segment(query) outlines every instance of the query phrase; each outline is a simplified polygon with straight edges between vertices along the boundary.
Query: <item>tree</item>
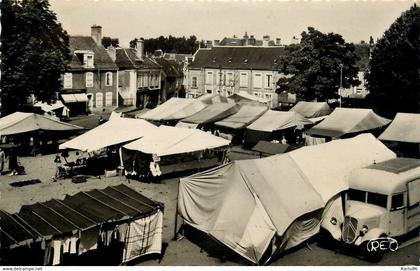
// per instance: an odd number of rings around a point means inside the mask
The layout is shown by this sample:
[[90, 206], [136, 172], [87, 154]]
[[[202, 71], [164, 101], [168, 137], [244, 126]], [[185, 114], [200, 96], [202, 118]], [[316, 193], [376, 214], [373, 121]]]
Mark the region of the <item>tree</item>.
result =
[[420, 8], [414, 5], [397, 19], [377, 42], [372, 54], [369, 66], [369, 71], [365, 77], [367, 81], [367, 87], [370, 92], [369, 99], [373, 108], [385, 116], [392, 117], [398, 112], [409, 112], [420, 113]]
[[118, 38], [104, 37], [103, 37], [101, 42], [104, 47], [107, 48], [111, 45], [114, 47], [118, 47], [119, 45], [119, 40]]
[[300, 44], [292, 44], [286, 48], [287, 53], [282, 59], [282, 65], [281, 69], [285, 74], [292, 75], [287, 78], [283, 78], [278, 83], [278, 92], [285, 91], [297, 94], [298, 98], [305, 100], [324, 100], [338, 97], [337, 94], [340, 84], [340, 65], [343, 65], [342, 72], [342, 86], [347, 87], [359, 85], [360, 81], [357, 78], [358, 69], [355, 64], [358, 58], [354, 51], [355, 49], [353, 44], [346, 43], [340, 35], [332, 33], [325, 34], [308, 26], [308, 32], [304, 31], [301, 35], [301, 39]]
[[[159, 49], [163, 50], [164, 52], [173, 53], [193, 54], [198, 48], [204, 44], [202, 41], [200, 43], [197, 39], [196, 36], [192, 35], [187, 39], [185, 36], [181, 37], [174, 37], [170, 35], [168, 37], [160, 36], [157, 38], [145, 39], [144, 42], [145, 52], [152, 54]], [[129, 42], [131, 48], [135, 48], [138, 39], [136, 38]]]
[[70, 58], [70, 54], [68, 46], [68, 35], [62, 28], [61, 24], [57, 22], [56, 15], [49, 8], [49, 4], [47, 0], [3, 0], [1, 3], [1, 9], [2, 13], [1, 20], [2, 27], [1, 44], [1, 67], [2, 73], [1, 84], [1, 111], [4, 113], [10, 113], [18, 110], [26, 104], [28, 96], [32, 94], [39, 100], [49, 102], [61, 88], [61, 76], [65, 70], [66, 64]]

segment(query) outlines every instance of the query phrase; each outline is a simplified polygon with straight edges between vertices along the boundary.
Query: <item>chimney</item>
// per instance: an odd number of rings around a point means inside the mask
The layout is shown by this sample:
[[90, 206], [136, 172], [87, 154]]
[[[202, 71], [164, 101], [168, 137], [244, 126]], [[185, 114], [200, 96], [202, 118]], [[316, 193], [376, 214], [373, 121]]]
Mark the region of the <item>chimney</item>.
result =
[[138, 59], [143, 60], [144, 56], [144, 40], [142, 38], [138, 38], [140, 39], [137, 39], [136, 46], [136, 55]]
[[263, 47], [268, 47], [269, 46], [270, 36], [266, 35], [264, 36], [263, 37]]
[[276, 45], [279, 46], [281, 45], [281, 39], [280, 38], [276, 38]]
[[249, 41], [248, 36], [246, 31], [245, 34], [243, 37], [243, 42], [244, 44], [242, 45], [247, 46], [249, 45]]
[[248, 45], [253, 46], [257, 45], [256, 44], [256, 40], [253, 35], [251, 35], [248, 41]]
[[91, 36], [93, 40], [94, 40], [97, 45], [101, 45], [102, 43], [102, 28], [101, 26], [93, 25], [91, 28]]
[[219, 46], [220, 44], [220, 40], [214, 40], [213, 42], [213, 46]]
[[206, 42], [206, 48], [212, 48], [212, 41], [208, 40]]
[[106, 50], [108, 54], [112, 60], [113, 61], [115, 62], [116, 60], [116, 48], [111, 45], [107, 48], [106, 49]]

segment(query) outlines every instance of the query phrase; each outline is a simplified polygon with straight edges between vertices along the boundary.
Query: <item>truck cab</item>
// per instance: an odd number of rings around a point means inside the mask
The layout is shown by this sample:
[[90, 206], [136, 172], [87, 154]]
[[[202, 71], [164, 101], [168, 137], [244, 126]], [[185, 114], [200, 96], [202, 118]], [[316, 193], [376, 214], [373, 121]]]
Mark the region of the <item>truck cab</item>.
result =
[[349, 190], [345, 192], [341, 198], [337, 198], [332, 209], [325, 213], [321, 227], [324, 232], [328, 232], [331, 237], [348, 245], [357, 246], [365, 250], [368, 245], [369, 241], [381, 238], [397, 238], [419, 229], [420, 223], [420, 160], [408, 158], [395, 158], [353, 171], [349, 178]]

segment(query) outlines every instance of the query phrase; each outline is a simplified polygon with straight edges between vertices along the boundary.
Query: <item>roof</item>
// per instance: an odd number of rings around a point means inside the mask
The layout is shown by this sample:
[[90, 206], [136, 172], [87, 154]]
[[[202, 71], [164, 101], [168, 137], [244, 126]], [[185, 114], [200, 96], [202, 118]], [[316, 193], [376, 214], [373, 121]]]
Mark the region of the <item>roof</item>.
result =
[[379, 136], [379, 140], [393, 141], [413, 143], [420, 143], [420, 114], [406, 113], [398, 113], [394, 119], [384, 132]]
[[191, 69], [210, 68], [232, 68], [237, 69], [270, 70], [278, 70], [280, 65], [280, 58], [285, 52], [284, 48], [280, 47], [228, 47], [220, 46], [222, 47], [202, 48], [199, 49], [194, 56], [194, 60], [187, 67]]
[[37, 114], [33, 113], [15, 112], [0, 119], [0, 135], [3, 136], [43, 130], [48, 131], [69, 131], [82, 130], [83, 128], [78, 126], [60, 121], [50, 117]]
[[136, 49], [132, 48], [116, 48], [116, 60], [115, 62], [119, 69], [160, 69], [162, 66], [158, 63], [157, 63], [155, 59], [144, 55], [143, 59], [139, 59], [136, 54]]
[[244, 91], [240, 91], [235, 93], [228, 97], [238, 103], [251, 102], [258, 102], [263, 104], [267, 104], [271, 101], [268, 99], [257, 97], [248, 93]]
[[290, 151], [290, 145], [286, 144], [278, 143], [273, 143], [266, 141], [261, 140], [251, 149], [254, 151], [260, 152], [262, 153], [271, 155], [280, 154], [286, 153], [289, 149]]
[[374, 113], [374, 111], [370, 109], [348, 108], [337, 108], [320, 123], [308, 130], [307, 133], [313, 135], [318, 136], [322, 136], [338, 138], [347, 134], [357, 133], [364, 132], [374, 129], [382, 127], [386, 125], [391, 121], [387, 119], [382, 117], [381, 117]]
[[143, 114], [139, 117], [143, 119], [155, 121], [162, 121], [179, 120], [190, 116], [204, 109], [208, 105], [200, 101], [193, 99], [179, 98], [173, 97], [164, 103], [153, 109]]
[[196, 129], [182, 128], [162, 125], [157, 128], [156, 132], [123, 146], [126, 149], [137, 151], [149, 154], [154, 154], [158, 156], [164, 156], [185, 153], [217, 148], [229, 146], [230, 141], [203, 131]]
[[[365, 134], [350, 139], [338, 140], [319, 145], [305, 147], [280, 155], [276, 155], [261, 159], [240, 160], [203, 172], [187, 177], [181, 178], [179, 186], [178, 209], [185, 222], [194, 227], [208, 234], [252, 262], [258, 263], [271, 243], [274, 235], [288, 240], [279, 240], [286, 244], [288, 249], [295, 246], [318, 232], [318, 228], [313, 229], [310, 225], [319, 225], [319, 219], [320, 213], [330, 200], [341, 192], [348, 189], [347, 177], [354, 169], [369, 165], [376, 161], [383, 161], [395, 157], [394, 153], [388, 149], [378, 140], [371, 135]], [[304, 215], [305, 227], [301, 224], [297, 225], [298, 229], [287, 232], [298, 219]]]
[[387, 195], [394, 193], [402, 192], [407, 190], [407, 183], [415, 179], [420, 179], [420, 160], [408, 158], [395, 158], [390, 160], [382, 162], [360, 169], [355, 170], [350, 176], [350, 180], [349, 184], [350, 188], [377, 193], [381, 193]]
[[247, 129], [259, 131], [272, 132], [277, 130], [281, 130], [297, 126], [302, 126], [306, 124], [310, 124], [310, 122], [301, 115], [295, 112], [290, 112], [292, 111], [287, 112], [281, 111], [268, 110], [260, 117], [247, 127]]
[[71, 69], [85, 69], [82, 62], [73, 54], [77, 50], [88, 50], [93, 51], [94, 55], [94, 69], [101, 69], [116, 70], [117, 68], [116, 64], [113, 61], [108, 54], [105, 48], [101, 45], [97, 45], [91, 37], [87, 36], [69, 36], [69, 44], [72, 55], [72, 58], [69, 65]]
[[206, 104], [225, 103], [232, 103], [235, 101], [227, 97], [223, 96], [219, 94], [204, 94], [200, 96], [195, 99]]
[[90, 152], [106, 147], [128, 142], [142, 137], [149, 133], [153, 133], [157, 127], [154, 125], [144, 120], [140, 119], [122, 118], [116, 117], [77, 137], [60, 145], [59, 149], [73, 149]]
[[59, 100], [54, 103], [50, 104], [49, 104], [45, 102], [41, 102], [39, 101], [37, 102], [32, 106], [36, 107], [40, 107], [42, 111], [47, 112], [49, 112], [57, 110], [64, 107], [64, 104]]
[[299, 113], [303, 116], [307, 118], [316, 118], [321, 117], [327, 115], [331, 112], [331, 108], [329, 106], [326, 102], [309, 102], [301, 101], [296, 104], [296, 105], [292, 107], [289, 111], [293, 111]]
[[149, 215], [155, 212], [157, 209], [162, 208], [160, 203], [153, 201], [124, 185], [120, 185], [98, 190], [93, 190], [85, 192], [80, 192], [72, 196], [66, 196], [64, 200], [58, 200], [54, 199], [44, 202], [31, 205], [22, 206], [20, 212], [15, 214], [9, 214], [0, 210], [0, 226], [2, 233], [2, 247], [11, 248], [30, 243], [34, 240], [46, 239], [50, 239], [55, 235], [60, 235], [72, 233], [87, 229], [100, 224], [112, 221], [114, 222]]
[[182, 119], [182, 122], [187, 123], [205, 124], [209, 123], [213, 123], [220, 120], [225, 118], [239, 111], [239, 106], [233, 102], [231, 103], [217, 103], [208, 105], [207, 107], [193, 115], [186, 118]]
[[239, 110], [238, 112], [222, 120], [215, 123], [215, 125], [235, 129], [240, 129], [244, 128], [250, 124], [255, 120], [265, 113], [268, 109], [266, 106], [250, 105], [243, 105]]
[[162, 65], [163, 70], [167, 77], [183, 77], [183, 67], [179, 63], [174, 60], [169, 60], [162, 58], [156, 58], [154, 59], [161, 67]]

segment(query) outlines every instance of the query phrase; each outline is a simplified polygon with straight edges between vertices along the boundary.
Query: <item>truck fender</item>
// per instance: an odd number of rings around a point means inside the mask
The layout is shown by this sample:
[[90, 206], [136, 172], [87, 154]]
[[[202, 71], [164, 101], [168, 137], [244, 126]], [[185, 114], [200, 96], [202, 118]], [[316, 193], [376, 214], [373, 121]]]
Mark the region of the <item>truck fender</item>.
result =
[[363, 236], [361, 236], [356, 240], [355, 245], [359, 246], [361, 244], [366, 241], [368, 241], [382, 237], [387, 236], [383, 229], [379, 228], [373, 228], [375, 229], [368, 230], [368, 232]]
[[322, 224], [321, 227], [328, 232], [331, 236], [333, 238], [336, 240], [340, 241], [341, 239], [341, 231], [340, 224], [342, 224], [342, 222], [338, 222], [338, 224], [336, 225], [331, 224], [328, 220], [328, 222], [324, 221], [326, 222]]

